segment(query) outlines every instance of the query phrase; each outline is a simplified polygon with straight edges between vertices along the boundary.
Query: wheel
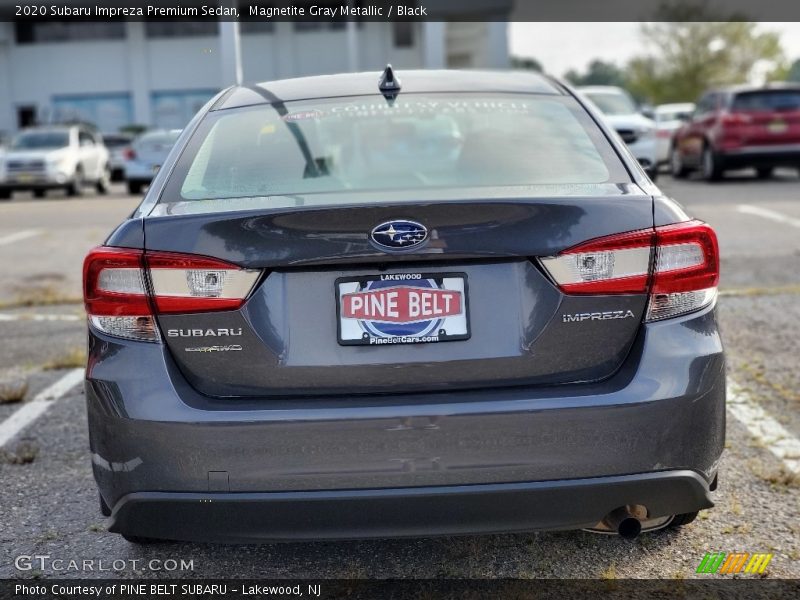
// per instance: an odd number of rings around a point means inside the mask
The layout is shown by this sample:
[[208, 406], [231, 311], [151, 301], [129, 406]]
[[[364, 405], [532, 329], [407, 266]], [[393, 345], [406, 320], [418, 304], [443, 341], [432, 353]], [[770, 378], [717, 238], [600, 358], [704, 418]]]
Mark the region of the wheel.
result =
[[142, 184], [138, 182], [130, 181], [127, 184], [128, 193], [131, 195], [137, 195], [141, 194], [142, 190]]
[[77, 196], [81, 194], [84, 183], [83, 170], [79, 167], [78, 167], [73, 178], [73, 179], [66, 189], [67, 196]]
[[679, 514], [675, 516], [668, 526], [670, 528], [679, 528], [692, 522], [697, 518], [699, 511], [694, 511], [694, 512]]
[[658, 177], [658, 167], [656, 166], [645, 170], [647, 171], [646, 172], [652, 182], [654, 183], [657, 181]]
[[703, 150], [702, 157], [702, 170], [704, 179], [710, 182], [713, 181], [718, 181], [722, 178], [723, 172], [719, 159], [710, 146], [706, 145]]
[[154, 538], [145, 537], [122, 534], [123, 538], [130, 543], [138, 545], [145, 545], [161, 543], [164, 540], [161, 540]]
[[672, 147], [670, 151], [670, 161], [669, 159], [670, 172], [673, 178], [680, 179], [686, 178], [689, 172], [683, 162], [682, 156], [676, 147]]
[[39, 189], [37, 189], [33, 191], [33, 196], [36, 198], [44, 198], [46, 194], [45, 190]]
[[757, 177], [760, 179], [766, 179], [771, 177], [773, 173], [773, 167], [758, 167], [757, 170]]
[[101, 177], [95, 184], [95, 186], [97, 193], [103, 195], [108, 193], [109, 189], [111, 176], [110, 170], [107, 165], [103, 170]]
[[11, 190], [0, 190], [0, 200], [9, 200], [11, 197]]
[[102, 497], [98, 492], [100, 511], [103, 516], [107, 517], [111, 516], [111, 512], [112, 512], [110, 508]]

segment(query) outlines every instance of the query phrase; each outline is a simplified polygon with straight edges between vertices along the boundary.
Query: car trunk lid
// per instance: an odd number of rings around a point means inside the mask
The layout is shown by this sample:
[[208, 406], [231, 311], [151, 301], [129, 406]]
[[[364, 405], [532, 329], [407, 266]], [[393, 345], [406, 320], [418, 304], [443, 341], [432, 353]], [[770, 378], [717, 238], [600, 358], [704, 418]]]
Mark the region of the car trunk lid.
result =
[[[425, 391], [526, 384], [561, 384], [602, 379], [613, 374], [625, 358], [637, 334], [647, 302], [647, 294], [566, 295], [555, 285], [537, 260], [588, 240], [615, 233], [653, 228], [652, 199], [635, 186], [606, 184], [531, 190], [529, 194], [468, 201], [415, 201], [326, 206], [326, 198], [270, 199], [275, 207], [254, 209], [254, 199], [220, 204], [229, 210], [193, 213], [207, 208], [192, 202], [160, 205], [156, 215], [145, 219], [146, 252], [178, 252], [212, 257], [264, 273], [241, 310], [160, 315], [157, 320], [170, 354], [194, 388], [213, 396], [309, 395]], [[353, 346], [342, 339], [342, 283], [364, 286], [382, 280], [394, 287], [429, 285], [459, 291], [467, 327], [447, 342]], [[424, 224], [430, 238], [417, 249], [390, 253], [369, 239], [375, 226], [399, 219]], [[370, 319], [352, 319], [369, 334]], [[231, 210], [237, 203], [251, 206], [246, 210]]]

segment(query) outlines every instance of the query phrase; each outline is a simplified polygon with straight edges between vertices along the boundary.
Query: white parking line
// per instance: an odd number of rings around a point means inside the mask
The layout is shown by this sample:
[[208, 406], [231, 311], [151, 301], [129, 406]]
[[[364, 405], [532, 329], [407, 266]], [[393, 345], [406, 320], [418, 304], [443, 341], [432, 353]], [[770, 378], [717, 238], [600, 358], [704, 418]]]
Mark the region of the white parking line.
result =
[[800, 219], [795, 218], [785, 215], [782, 213], [768, 209], [750, 205], [738, 205], [737, 211], [744, 214], [748, 214], [757, 216], [784, 224], [800, 228]]
[[60, 398], [68, 392], [83, 379], [84, 370], [79, 368], [71, 370], [45, 390], [36, 395], [32, 401], [26, 403], [0, 424], [0, 448], [13, 439], [25, 428], [32, 423], [51, 407]]
[[41, 234], [43, 231], [36, 229], [30, 229], [17, 232], [1, 237], [0, 238], [0, 246], [6, 245], [36, 236]]
[[76, 321], [83, 320], [85, 317], [81, 315], [59, 314], [40, 314], [22, 313], [16, 314], [0, 313], [0, 322], [27, 321], [47, 322], [48, 321]]
[[792, 435], [777, 421], [773, 418], [735, 382], [728, 379], [727, 407], [730, 413], [749, 430], [750, 434], [795, 473], [800, 473], [800, 440]]

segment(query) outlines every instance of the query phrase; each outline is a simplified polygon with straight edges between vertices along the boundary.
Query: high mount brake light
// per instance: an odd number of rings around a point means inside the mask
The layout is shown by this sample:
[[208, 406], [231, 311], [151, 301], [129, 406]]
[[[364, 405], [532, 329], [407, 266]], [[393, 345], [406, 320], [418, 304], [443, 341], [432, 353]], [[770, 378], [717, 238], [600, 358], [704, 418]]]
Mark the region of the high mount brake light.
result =
[[719, 277], [718, 245], [716, 235], [711, 227], [699, 220], [598, 238], [568, 249], [556, 256], [541, 259], [542, 264], [564, 293], [572, 295], [650, 294], [647, 316], [647, 320], [657, 320], [675, 316], [699, 309], [713, 301]]
[[243, 306], [261, 271], [244, 269], [220, 260], [206, 257], [164, 252], [146, 253], [142, 250], [119, 248], [99, 247], [89, 252], [84, 262], [84, 295], [86, 311], [92, 324], [100, 330], [113, 336], [157, 342], [158, 337], [154, 314], [166, 314], [206, 312], [237, 309]]

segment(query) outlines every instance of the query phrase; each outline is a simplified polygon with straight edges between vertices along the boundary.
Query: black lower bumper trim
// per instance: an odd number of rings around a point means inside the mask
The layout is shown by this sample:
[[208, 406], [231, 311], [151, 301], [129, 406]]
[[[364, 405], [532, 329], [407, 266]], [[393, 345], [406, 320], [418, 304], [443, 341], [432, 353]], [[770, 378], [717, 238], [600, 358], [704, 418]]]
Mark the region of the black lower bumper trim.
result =
[[575, 529], [593, 526], [613, 509], [628, 504], [645, 504], [651, 517], [691, 512], [712, 506], [708, 482], [694, 471], [683, 470], [598, 478], [522, 483], [360, 490], [250, 493], [203, 493], [135, 492], [122, 497], [114, 507], [110, 531], [135, 536], [177, 540], [245, 543], [263, 541], [346, 539], [491, 533], [551, 529]]

